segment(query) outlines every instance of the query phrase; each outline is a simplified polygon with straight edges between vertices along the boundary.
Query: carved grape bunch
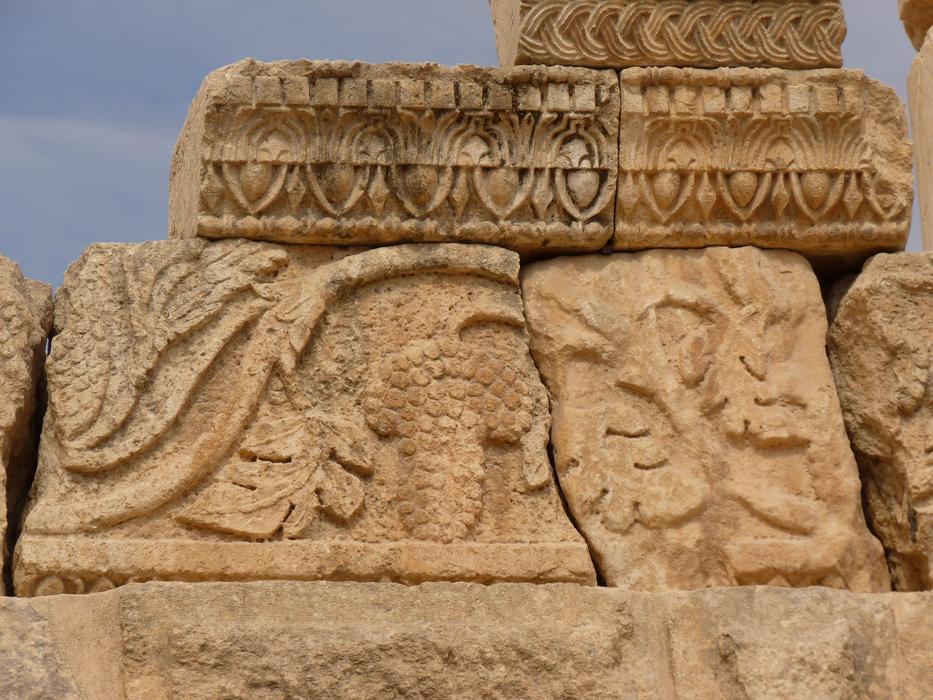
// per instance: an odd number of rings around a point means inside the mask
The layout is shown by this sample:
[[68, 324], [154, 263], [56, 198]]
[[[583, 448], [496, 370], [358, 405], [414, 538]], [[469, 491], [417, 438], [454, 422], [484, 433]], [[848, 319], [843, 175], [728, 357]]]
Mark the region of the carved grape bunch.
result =
[[478, 519], [481, 511], [485, 476], [483, 443], [517, 444], [532, 427], [532, 400], [530, 387], [495, 351], [476, 348], [453, 338], [411, 346], [383, 363], [366, 390], [363, 405], [368, 425], [381, 437], [397, 439], [403, 468], [399, 508], [406, 527], [415, 538], [448, 541], [465, 538]]

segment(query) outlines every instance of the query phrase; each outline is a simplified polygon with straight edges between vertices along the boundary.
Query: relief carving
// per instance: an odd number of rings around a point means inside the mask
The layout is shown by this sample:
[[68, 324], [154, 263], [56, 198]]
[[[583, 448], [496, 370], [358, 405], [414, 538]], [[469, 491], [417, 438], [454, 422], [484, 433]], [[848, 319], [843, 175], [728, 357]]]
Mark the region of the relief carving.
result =
[[261, 63], [245, 61], [209, 75], [194, 104], [176, 150], [171, 185], [170, 236], [240, 237], [296, 243], [365, 244], [422, 241], [494, 242], [521, 251], [545, 248], [598, 249], [611, 237], [618, 133], [618, 79], [613, 73], [557, 68], [503, 70], [393, 64], [382, 66], [321, 62]]
[[400, 246], [365, 252], [348, 249], [284, 247], [242, 240], [200, 241], [93, 247], [69, 273], [57, 312], [58, 331], [49, 361], [50, 407], [40, 457], [40, 474], [17, 553], [16, 586], [24, 596], [49, 591], [76, 592], [138, 580], [248, 580], [261, 578], [381, 580], [526, 580], [590, 582], [594, 576], [585, 545], [562, 511], [547, 459], [548, 423], [547, 398], [528, 352], [515, 253], [483, 246], [445, 245]]
[[933, 590], [933, 253], [904, 253], [895, 255], [881, 255], [872, 259], [840, 302], [829, 336], [830, 356], [849, 434], [861, 469], [869, 520], [885, 547], [895, 586], [898, 590]]
[[558, 259], [529, 266], [523, 284], [534, 355], [554, 402], [552, 439], [560, 484], [572, 514], [593, 549], [599, 570], [610, 585], [645, 590], [661, 590], [740, 585], [828, 586], [863, 591], [887, 590], [890, 586], [879, 543], [869, 534], [862, 517], [857, 468], [849, 448], [824, 349], [826, 322], [816, 278], [805, 261], [794, 253], [711, 247], [702, 251], [665, 251]]
[[622, 72], [623, 113], [615, 248], [688, 247], [724, 244], [794, 249], [813, 258], [863, 258], [874, 252], [903, 248], [909, 232], [912, 197], [911, 153], [903, 107], [894, 93], [856, 72], [834, 71], [795, 72], [771, 70], [725, 69], [710, 71], [668, 69], [635, 69]]
[[501, 65], [525, 64], [572, 65], [596, 67], [681, 66], [705, 67], [738, 66], [793, 68], [829, 68], [842, 66], [841, 47], [847, 31], [841, 4], [836, 0], [491, 0]]

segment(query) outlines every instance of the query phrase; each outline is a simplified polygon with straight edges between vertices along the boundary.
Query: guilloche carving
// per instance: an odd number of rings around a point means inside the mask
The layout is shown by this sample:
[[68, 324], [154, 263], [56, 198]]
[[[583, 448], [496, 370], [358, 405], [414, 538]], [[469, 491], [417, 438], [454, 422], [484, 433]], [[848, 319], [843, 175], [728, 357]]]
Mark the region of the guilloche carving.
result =
[[367, 244], [413, 241], [491, 241], [520, 251], [548, 248], [599, 249], [611, 236], [618, 130], [618, 80], [614, 74], [573, 68], [503, 70], [396, 64], [381, 66], [321, 62], [261, 63], [245, 61], [210, 74], [196, 99], [176, 150], [171, 183], [170, 236], [241, 237], [296, 243]]
[[863, 258], [874, 252], [903, 248], [909, 232], [912, 197], [911, 153], [903, 107], [894, 93], [857, 72], [726, 69], [707, 71], [668, 69], [633, 69], [622, 72], [623, 112], [615, 248], [686, 247], [726, 244], [793, 249], [815, 259]]
[[648, 591], [739, 585], [828, 586], [863, 591], [888, 590], [890, 585], [879, 543], [869, 533], [862, 517], [858, 473], [847, 439], [824, 348], [826, 322], [817, 279], [803, 258], [789, 252], [710, 248], [700, 251], [663, 251], [559, 259], [530, 265], [522, 278], [533, 351], [554, 403], [552, 439], [558, 476], [571, 513], [592, 546], [599, 570], [610, 585]]
[[392, 247], [368, 252], [326, 248], [282, 247], [244, 240], [198, 241], [93, 247], [69, 273], [57, 314], [58, 330], [49, 365], [50, 415], [44, 431], [39, 477], [17, 556], [16, 585], [22, 593], [79, 592], [134, 580], [302, 578], [425, 580], [544, 580], [588, 582], [594, 577], [586, 547], [562, 512], [547, 460], [548, 400], [527, 351], [515, 253], [483, 246], [437, 245]]
[[596, 67], [685, 66], [701, 67], [748, 66], [791, 68], [825, 68], [842, 66], [841, 48], [847, 29], [839, 0], [491, 0], [500, 60], [503, 66], [522, 64], [574, 65]]

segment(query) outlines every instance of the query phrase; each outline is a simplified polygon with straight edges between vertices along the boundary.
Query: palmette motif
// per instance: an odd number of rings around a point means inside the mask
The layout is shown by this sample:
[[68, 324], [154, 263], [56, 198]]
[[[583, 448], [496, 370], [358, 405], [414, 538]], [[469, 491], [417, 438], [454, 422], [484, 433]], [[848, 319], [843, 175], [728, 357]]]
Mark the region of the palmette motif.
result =
[[841, 47], [847, 31], [839, 0], [570, 0], [493, 0], [494, 12], [519, 12], [518, 37], [505, 36], [509, 29], [499, 25], [500, 57], [504, 64], [559, 64], [597, 67], [674, 66], [716, 67], [721, 66], [753, 66], [795, 68], [821, 68], [842, 66]]
[[679, 69], [629, 69], [622, 74], [623, 112], [615, 248], [692, 247], [720, 244], [789, 248], [811, 256], [860, 255], [903, 247], [909, 231], [912, 196], [911, 154], [903, 107], [893, 93], [856, 72], [838, 71], [801, 72], [755, 69], [684, 70]]
[[267, 64], [241, 62], [208, 77], [177, 147], [172, 185], [172, 237], [241, 237], [290, 242], [362, 244], [413, 241], [468, 241], [501, 243], [517, 250], [551, 247], [598, 248], [611, 236], [618, 120], [618, 85], [615, 75], [575, 69], [519, 69], [515, 71], [394, 64], [383, 66], [314, 62]]
[[16, 588], [25, 595], [91, 591], [136, 580], [248, 580], [257, 578], [382, 580], [592, 580], [593, 572], [585, 546], [562, 512], [547, 460], [548, 400], [529, 355], [517, 279], [518, 255], [502, 249], [452, 244], [390, 247], [366, 252], [318, 247], [282, 247], [247, 240], [195, 241], [95, 246], [69, 272], [58, 309], [58, 331], [49, 364], [50, 405], [34, 498], [17, 551]]

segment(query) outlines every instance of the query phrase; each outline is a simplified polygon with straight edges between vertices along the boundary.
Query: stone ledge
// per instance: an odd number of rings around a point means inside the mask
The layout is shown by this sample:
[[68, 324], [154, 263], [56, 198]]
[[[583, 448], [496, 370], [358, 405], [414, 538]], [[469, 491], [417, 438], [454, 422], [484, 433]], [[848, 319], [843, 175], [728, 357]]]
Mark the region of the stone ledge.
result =
[[161, 581], [239, 581], [280, 580], [395, 581], [409, 584], [433, 581], [509, 582], [534, 580], [546, 583], [595, 584], [595, 575], [587, 547], [583, 542], [552, 542], [509, 544], [473, 542], [441, 543], [408, 541], [392, 542], [229, 542], [129, 539], [24, 535], [17, 546], [15, 579], [17, 591], [20, 596], [40, 595], [44, 592], [59, 593], [97, 592], [130, 582]]
[[197, 95], [176, 148], [170, 181], [170, 237], [242, 237], [281, 242], [343, 245], [412, 242], [488, 242], [522, 251], [598, 250], [611, 238], [619, 116], [618, 76], [613, 72], [571, 68], [522, 67], [509, 70], [427, 64], [368, 64], [318, 61], [263, 63], [245, 60], [209, 74]]
[[643, 594], [571, 585], [527, 585], [427, 584], [410, 588], [394, 584], [266, 583], [248, 584], [145, 584], [94, 595], [2, 600], [0, 696], [6, 697], [120, 698], [217, 697], [274, 697], [553, 697], [598, 698], [742, 697], [753, 698], [828, 697], [927, 698], [931, 677], [933, 594], [858, 595], [819, 589], [790, 590], [767, 588], [715, 589], [677, 594]]
[[875, 253], [903, 249], [909, 235], [913, 189], [911, 153], [904, 107], [894, 91], [854, 70], [787, 71], [771, 69], [724, 68], [713, 70], [662, 68], [624, 70], [621, 79], [622, 101], [620, 168], [614, 249], [618, 250], [747, 245], [795, 250], [819, 264], [852, 265]]

